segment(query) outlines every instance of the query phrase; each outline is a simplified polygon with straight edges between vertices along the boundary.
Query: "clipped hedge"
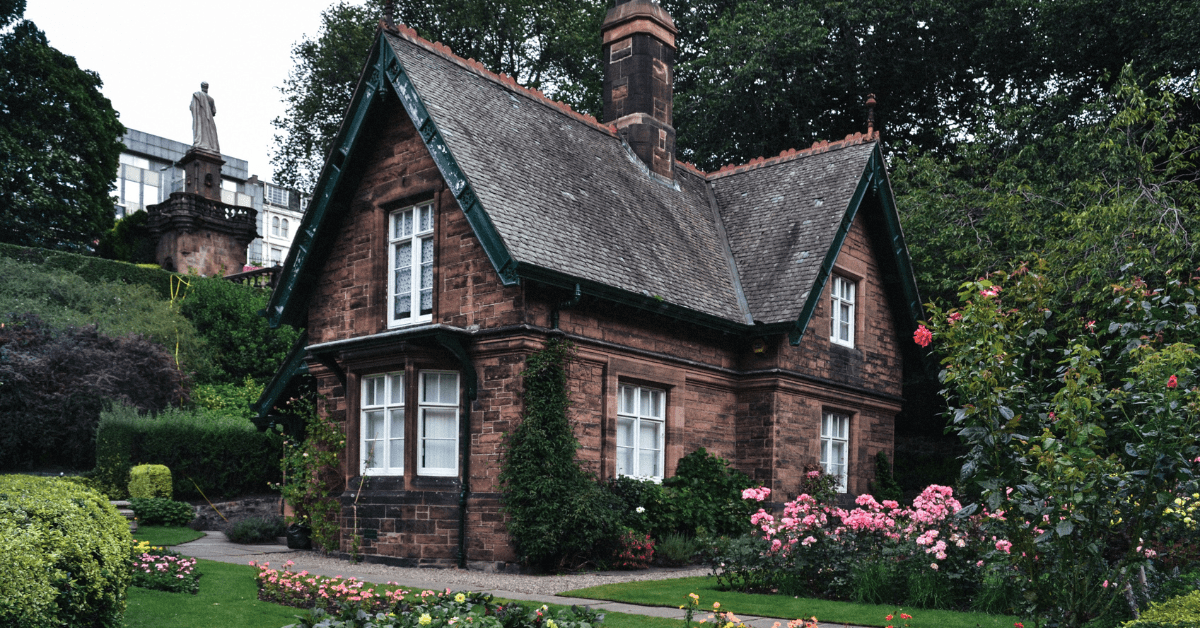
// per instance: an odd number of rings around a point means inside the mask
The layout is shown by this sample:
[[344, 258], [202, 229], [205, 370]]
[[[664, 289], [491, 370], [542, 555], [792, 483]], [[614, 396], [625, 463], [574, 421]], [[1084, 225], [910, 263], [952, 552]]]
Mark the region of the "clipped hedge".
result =
[[221, 499], [268, 492], [268, 483], [280, 482], [281, 437], [273, 432], [259, 432], [248, 419], [226, 416], [217, 411], [168, 409], [155, 415], [142, 414], [127, 406], [118, 406], [101, 414], [97, 437], [97, 465], [92, 477], [102, 485], [109, 496], [115, 498], [126, 496], [132, 466], [139, 464], [164, 464], [172, 470], [173, 493], [176, 499]]
[[131, 581], [130, 551], [132, 540], [126, 521], [103, 496], [79, 484], [58, 479], [16, 475], [0, 476], [0, 557], [0, 624], [8, 628], [40, 628], [46, 626], [117, 627], [122, 625], [126, 601], [126, 590]]
[[111, 260], [65, 252], [0, 243], [0, 256], [55, 269], [63, 270], [79, 276], [92, 283], [105, 282], [119, 282], [132, 285], [145, 285], [157, 292], [162, 298], [169, 299], [171, 293], [170, 278], [173, 273], [157, 268], [148, 268], [125, 262]]
[[130, 472], [129, 493], [131, 498], [165, 498], [169, 500], [173, 497], [171, 473], [167, 466], [155, 464], [143, 464], [132, 467]]

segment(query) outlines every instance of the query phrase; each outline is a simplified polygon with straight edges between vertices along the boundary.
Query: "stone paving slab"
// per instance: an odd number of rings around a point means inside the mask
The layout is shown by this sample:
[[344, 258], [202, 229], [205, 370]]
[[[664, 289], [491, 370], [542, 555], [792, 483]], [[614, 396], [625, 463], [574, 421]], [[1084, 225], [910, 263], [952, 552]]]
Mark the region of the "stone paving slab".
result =
[[[294, 561], [291, 571], [305, 571], [327, 577], [339, 576], [377, 583], [394, 581], [386, 576], [386, 568], [381, 576], [380, 565], [372, 564], [369, 568], [341, 560], [335, 569], [305, 560], [309, 553], [290, 549], [284, 545], [276, 543], [245, 545], [232, 543], [222, 532], [207, 531], [205, 537], [174, 547], [181, 553], [198, 558], [229, 563], [240, 564], [270, 562], [272, 567], [282, 568], [287, 560]], [[639, 605], [558, 595], [538, 594], [500, 589], [485, 589], [481, 591], [501, 598], [545, 604], [589, 606], [603, 611], [683, 620], [685, 612], [677, 608]], [[430, 568], [427, 578], [405, 577], [400, 585], [422, 590], [464, 590], [463, 585], [438, 578], [439, 569]], [[772, 628], [777, 621], [783, 628], [790, 619], [737, 615], [745, 624], [753, 628]], [[862, 628], [846, 624], [820, 622], [820, 628]], [[700, 618], [707, 617], [707, 612], [695, 615]]]

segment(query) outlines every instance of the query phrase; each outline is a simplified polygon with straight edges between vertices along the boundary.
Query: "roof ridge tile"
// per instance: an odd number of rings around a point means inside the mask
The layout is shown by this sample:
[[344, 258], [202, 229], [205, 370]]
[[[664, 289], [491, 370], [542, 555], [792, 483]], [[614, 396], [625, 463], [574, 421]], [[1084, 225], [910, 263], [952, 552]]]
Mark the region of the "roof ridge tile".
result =
[[794, 148], [782, 151], [778, 156], [767, 158], [761, 156], [742, 164], [728, 164], [715, 171], [705, 175], [709, 180], [740, 173], [797, 159], [879, 140], [878, 130], [867, 134], [859, 133], [848, 134], [843, 140], [831, 142], [824, 140], [814, 142], [809, 148], [800, 150]]
[[498, 83], [512, 90], [523, 94], [534, 100], [553, 107], [575, 119], [616, 138], [617, 130], [614, 125], [601, 123], [594, 116], [577, 112], [568, 104], [553, 100], [538, 90], [519, 85], [514, 77], [502, 73], [497, 74], [487, 69], [482, 62], [473, 59], [465, 59], [457, 55], [447, 46], [440, 42], [431, 42], [421, 37], [416, 30], [402, 23], [391, 26], [381, 19], [378, 26], [383, 30], [399, 36], [404, 39], [446, 59], [482, 77]]

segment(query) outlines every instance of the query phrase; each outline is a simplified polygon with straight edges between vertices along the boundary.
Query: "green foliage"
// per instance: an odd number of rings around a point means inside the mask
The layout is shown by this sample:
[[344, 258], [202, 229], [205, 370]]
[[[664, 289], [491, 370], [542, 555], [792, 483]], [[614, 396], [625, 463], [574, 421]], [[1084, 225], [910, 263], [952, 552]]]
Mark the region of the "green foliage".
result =
[[655, 547], [657, 555], [662, 562], [670, 566], [689, 565], [700, 550], [700, 543], [695, 538], [677, 533], [670, 533], [659, 538]]
[[303, 426], [303, 432], [299, 434], [288, 433], [283, 436], [283, 454], [280, 466], [284, 482], [274, 485], [280, 489], [284, 500], [294, 509], [295, 514], [289, 522], [307, 525], [314, 545], [329, 552], [339, 547], [340, 527], [338, 520], [340, 505], [337, 498], [343, 485], [339, 453], [345, 450], [345, 436], [339, 424], [319, 411], [315, 393], [289, 399], [284, 405], [285, 424]]
[[530, 566], [542, 568], [574, 567], [611, 547], [619, 533], [614, 499], [582, 469], [575, 456], [578, 445], [567, 417], [570, 402], [566, 387], [566, 371], [572, 358], [573, 344], [551, 339], [544, 349], [528, 356], [523, 374], [525, 411], [523, 420], [509, 436], [502, 462], [501, 479], [505, 510], [509, 516], [508, 532], [522, 560]]
[[742, 491], [754, 485], [749, 477], [732, 467], [727, 461], [700, 448], [681, 458], [677, 465], [675, 475], [663, 481], [663, 486], [669, 489], [669, 499], [675, 510], [675, 531], [695, 537], [700, 529], [716, 535], [736, 535], [745, 531], [747, 520], [752, 510], [748, 501], [742, 499]]
[[106, 259], [117, 260], [138, 264], [156, 264], [155, 239], [151, 236], [148, 225], [148, 212], [136, 211], [116, 221], [114, 227], [103, 234], [96, 248], [96, 254]]
[[170, 469], [166, 466], [153, 464], [142, 464], [133, 467], [130, 471], [129, 493], [132, 498], [165, 498], [170, 500], [172, 496], [172, 485]]
[[284, 536], [286, 527], [281, 517], [248, 517], [232, 524], [226, 531], [226, 535], [231, 542], [244, 544], [268, 542], [274, 542], [276, 538]]
[[620, 525], [641, 533], [650, 534], [655, 538], [660, 538], [675, 530], [678, 517], [678, 508], [672, 499], [673, 494], [655, 480], [623, 476], [612, 478], [605, 482], [605, 488], [613, 497], [621, 518]]
[[0, 477], [0, 553], [4, 558], [0, 563], [0, 624], [14, 628], [38, 628], [50, 626], [120, 627], [125, 607], [125, 593], [130, 581], [130, 549], [132, 542], [126, 521], [102, 495], [74, 483], [49, 478], [9, 475]]
[[131, 507], [140, 525], [155, 526], [186, 526], [195, 519], [195, 510], [188, 502], [175, 501], [169, 498], [157, 497], [144, 498], [135, 496], [130, 499]]
[[1200, 591], [1192, 591], [1191, 593], [1173, 598], [1160, 603], [1153, 604], [1141, 614], [1138, 620], [1133, 621], [1123, 624], [1123, 628], [1195, 628], [1200, 625]]
[[875, 477], [870, 486], [871, 493], [878, 501], [891, 500], [899, 502], [903, 499], [903, 491], [892, 475], [892, 466], [889, 461], [886, 452], [881, 450], [877, 454], [875, 458]]
[[124, 129], [109, 101], [100, 93], [101, 81], [96, 73], [80, 69], [73, 58], [50, 46], [45, 36], [33, 23], [23, 19], [0, 35], [0, 96], [6, 121], [0, 128], [0, 241], [49, 248], [84, 251], [112, 225], [114, 208], [111, 192], [116, 176]]
[[191, 321], [198, 333], [212, 350], [214, 367], [210, 377], [201, 379], [201, 383], [238, 383], [249, 377], [265, 381], [273, 376], [287, 355], [299, 334], [288, 325], [272, 330], [259, 312], [265, 308], [269, 295], [265, 291], [219, 278], [193, 278], [189, 279], [190, 286], [180, 303], [180, 312]]
[[101, 415], [96, 441], [97, 468], [91, 476], [105, 487], [105, 492], [112, 497], [125, 496], [131, 465], [146, 463], [166, 464], [173, 471], [173, 494], [180, 499], [215, 499], [262, 493], [279, 480], [280, 436], [271, 432], [260, 432], [247, 420], [201, 409], [170, 409], [154, 415], [142, 413], [128, 406], [116, 406]]
[[197, 407], [209, 410], [218, 411], [227, 416], [250, 419], [253, 414], [249, 406], [257, 401], [263, 392], [264, 385], [248, 376], [240, 385], [232, 384], [201, 384], [194, 387], [191, 393], [191, 400]]
[[1190, 343], [1200, 332], [1195, 278], [1186, 272], [1164, 272], [1170, 279], [1154, 289], [1139, 278], [1110, 287], [1109, 320], [1083, 321], [1060, 317], [1051, 300], [1052, 281], [1045, 264], [1036, 261], [1008, 273], [999, 272], [962, 286], [961, 308], [950, 311], [931, 308], [934, 347], [942, 356], [944, 392], [954, 405], [952, 427], [970, 448], [962, 470], [963, 480], [975, 486], [989, 510], [1006, 512], [1005, 520], [993, 520], [994, 531], [1013, 543], [1011, 552], [998, 556], [1014, 568], [1008, 571], [1024, 591], [1029, 614], [1075, 626], [1102, 615], [1125, 599], [1117, 594], [1129, 582], [1142, 602], [1148, 592], [1130, 573], [1143, 568], [1151, 557], [1140, 541], [1165, 541], [1178, 525], [1168, 513], [1176, 491], [1194, 492], [1198, 476], [1195, 459], [1200, 458], [1200, 355]]
[[95, 430], [102, 410], [112, 402], [129, 403], [147, 410], [159, 410], [185, 399], [183, 387], [185, 380], [164, 348], [138, 336], [111, 337], [98, 333], [94, 327], [70, 328], [56, 333], [34, 316], [18, 318], [0, 327], [0, 348], [5, 359], [0, 360], [0, 468], [23, 469], [48, 466], [75, 469], [93, 466]]

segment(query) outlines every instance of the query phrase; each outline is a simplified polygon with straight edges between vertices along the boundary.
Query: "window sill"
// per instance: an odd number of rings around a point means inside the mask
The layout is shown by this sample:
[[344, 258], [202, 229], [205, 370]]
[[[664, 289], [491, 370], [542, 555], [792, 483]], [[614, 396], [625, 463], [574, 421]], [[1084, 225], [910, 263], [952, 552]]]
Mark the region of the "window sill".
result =
[[458, 488], [461, 484], [457, 475], [451, 476], [440, 476], [418, 475], [413, 477], [411, 485], [415, 488]]

